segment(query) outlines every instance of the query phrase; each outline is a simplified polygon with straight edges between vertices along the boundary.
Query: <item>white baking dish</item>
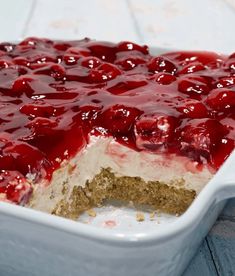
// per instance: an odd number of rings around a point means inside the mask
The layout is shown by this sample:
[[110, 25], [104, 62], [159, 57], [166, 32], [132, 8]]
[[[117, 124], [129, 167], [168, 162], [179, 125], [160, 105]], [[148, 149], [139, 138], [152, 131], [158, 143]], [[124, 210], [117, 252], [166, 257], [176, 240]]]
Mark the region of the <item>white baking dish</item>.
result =
[[[148, 222], [142, 222], [141, 226], [131, 230], [127, 227], [111, 229], [107, 229], [65, 219], [26, 208], [1, 202], [0, 207], [0, 275], [28, 275], [32, 276], [45, 275], [114, 276], [127, 276], [181, 275], [203, 239], [217, 218], [227, 199], [235, 196], [235, 151], [204, 189], [185, 213], [178, 218], [162, 220], [161, 224], [156, 227], [149, 227]], [[157, 53], [164, 52], [163, 49], [152, 48], [152, 52]]]

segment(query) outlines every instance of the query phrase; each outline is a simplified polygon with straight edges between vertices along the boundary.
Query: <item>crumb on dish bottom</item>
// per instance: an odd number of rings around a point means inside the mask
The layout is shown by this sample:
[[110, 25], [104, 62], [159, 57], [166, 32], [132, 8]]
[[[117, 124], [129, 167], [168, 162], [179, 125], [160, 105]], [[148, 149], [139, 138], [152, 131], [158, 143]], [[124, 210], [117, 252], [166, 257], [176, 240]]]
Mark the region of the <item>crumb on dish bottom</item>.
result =
[[146, 205], [163, 212], [174, 214], [181, 214], [189, 207], [196, 195], [196, 192], [192, 190], [187, 190], [183, 188], [177, 188], [158, 181], [150, 181], [146, 182], [139, 177], [117, 176], [108, 168], [100, 170], [102, 171], [91, 180], [87, 182], [84, 188], [78, 186], [74, 186], [68, 200], [66, 196], [68, 189], [68, 183], [64, 183], [63, 192], [65, 196], [56, 205], [51, 214], [53, 214], [72, 219], [77, 219], [81, 213], [94, 207], [102, 206], [103, 202], [106, 200], [118, 200], [126, 202], [132, 202], [138, 205]]

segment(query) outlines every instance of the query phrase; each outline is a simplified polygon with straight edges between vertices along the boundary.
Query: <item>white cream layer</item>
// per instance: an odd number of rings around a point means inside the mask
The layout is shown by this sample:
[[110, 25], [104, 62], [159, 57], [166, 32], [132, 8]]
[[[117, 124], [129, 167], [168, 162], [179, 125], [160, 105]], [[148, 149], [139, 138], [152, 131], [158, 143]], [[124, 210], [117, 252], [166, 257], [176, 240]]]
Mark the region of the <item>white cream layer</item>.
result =
[[[88, 145], [72, 159], [58, 170], [54, 172], [51, 183], [46, 186], [44, 181], [41, 185], [36, 185], [33, 199], [30, 205], [34, 208], [49, 212], [51, 212], [59, 201], [64, 198], [62, 192], [63, 186], [63, 182], [68, 182], [69, 191], [68, 198], [74, 186], [80, 186], [84, 187], [87, 181], [91, 180], [100, 172], [102, 168], [109, 168], [114, 172], [116, 176], [121, 176], [140, 177], [146, 181], [162, 181], [169, 185], [196, 191], [198, 194], [213, 175], [205, 165], [199, 172], [196, 163], [191, 161], [185, 157], [180, 157], [173, 154], [167, 156], [155, 154], [144, 151], [138, 152], [120, 144], [111, 138], [99, 137], [92, 136]], [[73, 169], [71, 174], [71, 167]]]

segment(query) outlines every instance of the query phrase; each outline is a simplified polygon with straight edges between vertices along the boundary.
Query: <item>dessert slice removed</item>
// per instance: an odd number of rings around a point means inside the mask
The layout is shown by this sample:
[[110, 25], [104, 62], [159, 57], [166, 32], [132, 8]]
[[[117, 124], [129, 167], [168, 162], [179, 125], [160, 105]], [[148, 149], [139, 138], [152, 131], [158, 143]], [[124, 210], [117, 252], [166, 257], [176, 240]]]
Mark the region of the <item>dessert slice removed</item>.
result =
[[211, 178], [234, 148], [235, 140], [235, 55], [225, 56], [207, 52], [177, 52], [154, 56], [149, 53], [148, 47], [129, 42], [111, 43], [94, 41], [87, 39], [76, 41], [53, 41], [48, 39], [28, 38], [18, 44], [0, 43], [0, 90], [1, 96], [0, 123], [0, 173], [0, 198], [5, 201], [27, 206], [50, 213], [76, 219], [80, 213], [92, 207], [102, 205], [105, 200], [112, 199], [147, 205], [155, 209], [174, 214], [184, 212], [196, 196]]

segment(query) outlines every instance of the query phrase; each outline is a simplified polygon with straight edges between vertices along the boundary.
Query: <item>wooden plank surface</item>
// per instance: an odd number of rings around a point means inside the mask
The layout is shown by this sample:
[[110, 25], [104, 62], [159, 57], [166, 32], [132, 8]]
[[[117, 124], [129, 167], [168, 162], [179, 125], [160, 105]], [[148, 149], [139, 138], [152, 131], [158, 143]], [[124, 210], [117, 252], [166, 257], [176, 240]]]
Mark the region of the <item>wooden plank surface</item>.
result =
[[218, 220], [213, 227], [210, 232], [207, 238], [209, 246], [211, 251], [212, 257], [219, 275], [224, 276], [231, 276], [235, 275], [235, 221], [227, 220]]
[[70, 0], [64, 1], [52, 0], [48, 1], [44, 0], [37, 0], [35, 7], [26, 29], [26, 36], [34, 35], [65, 39], [76, 39], [86, 37], [97, 38], [95, 39], [105, 40], [109, 39], [115, 41], [128, 39], [131, 40], [138, 41], [138, 36], [135, 28], [132, 23], [132, 19], [129, 15], [129, 8], [126, 1], [93, 0], [79, 1]]
[[234, 0], [199, 0], [195, 1], [189, 0], [180, 0], [176, 1], [168, 0], [160, 0], [156, 1], [148, 0], [129, 0], [139, 28], [143, 41], [156, 46], [180, 49], [193, 49], [212, 50], [224, 52], [229, 52], [234, 51], [235, 37], [231, 35], [231, 26], [235, 26], [235, 7]]
[[34, 6], [34, 0], [30, 1], [31, 0], [16, 0], [18, 1], [12, 0], [0, 0], [0, 24], [1, 28], [0, 35], [0, 40], [3, 41], [9, 41], [21, 39], [24, 34], [24, 31], [29, 19], [32, 15], [32, 11]]
[[[1, 7], [0, 12], [0, 21], [1, 27], [0, 40], [16, 40], [22, 37], [32, 35], [46, 37], [66, 39], [78, 39], [86, 36], [103, 40], [130, 40], [162, 47], [184, 49], [200, 49], [215, 50], [223, 52], [235, 52], [235, 38], [232, 27], [235, 26], [235, 0], [160, 0], [156, 1], [150, 0], [88, 0], [84, 1], [74, 0], [0, 0]], [[194, 276], [235, 275], [235, 199], [230, 201], [189, 266], [183, 276]]]
[[201, 246], [196, 255], [193, 259], [188, 267], [184, 273], [183, 276], [217, 276], [217, 272], [209, 249], [208, 244], [206, 240], [205, 239]]

